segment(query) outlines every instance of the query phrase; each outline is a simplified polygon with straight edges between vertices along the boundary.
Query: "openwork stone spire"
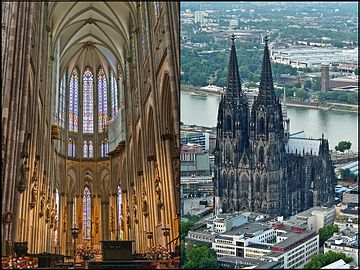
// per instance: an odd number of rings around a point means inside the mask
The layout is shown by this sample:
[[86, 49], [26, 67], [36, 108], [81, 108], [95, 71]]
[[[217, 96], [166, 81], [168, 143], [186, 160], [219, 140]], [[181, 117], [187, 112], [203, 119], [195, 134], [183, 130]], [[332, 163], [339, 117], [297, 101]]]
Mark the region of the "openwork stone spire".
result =
[[262, 68], [260, 82], [259, 93], [258, 100], [260, 100], [265, 103], [271, 103], [275, 101], [275, 94], [273, 84], [272, 72], [271, 70], [270, 55], [268, 47], [268, 38], [267, 36], [263, 39], [265, 40], [265, 44], [264, 51]]
[[231, 98], [239, 97], [241, 92], [241, 84], [238, 67], [236, 50], [235, 45], [235, 36], [233, 33], [231, 36], [232, 43], [228, 69], [228, 75], [227, 86], [226, 97]]

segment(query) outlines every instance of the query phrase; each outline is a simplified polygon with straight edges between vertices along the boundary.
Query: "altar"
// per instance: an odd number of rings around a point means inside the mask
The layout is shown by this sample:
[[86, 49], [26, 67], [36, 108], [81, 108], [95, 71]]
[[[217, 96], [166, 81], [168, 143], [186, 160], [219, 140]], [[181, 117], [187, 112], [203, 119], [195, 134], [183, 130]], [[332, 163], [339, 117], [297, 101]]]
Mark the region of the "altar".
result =
[[134, 259], [133, 250], [133, 242], [135, 241], [129, 240], [111, 240], [113, 241], [107, 240], [109, 241], [100, 241], [103, 261], [111, 261], [128, 260], [132, 260]]

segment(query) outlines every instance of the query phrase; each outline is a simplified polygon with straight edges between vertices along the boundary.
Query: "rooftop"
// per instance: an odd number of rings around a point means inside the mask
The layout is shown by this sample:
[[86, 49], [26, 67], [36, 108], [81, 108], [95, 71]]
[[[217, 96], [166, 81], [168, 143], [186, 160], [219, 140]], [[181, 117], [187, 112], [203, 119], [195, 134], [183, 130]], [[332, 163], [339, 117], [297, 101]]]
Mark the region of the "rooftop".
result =
[[334, 208], [328, 208], [316, 206], [314, 207], [313, 207], [305, 211], [301, 212], [297, 214], [296, 215], [296, 216], [305, 217], [310, 217], [314, 214], [311, 214], [315, 211], [316, 212], [320, 212], [327, 213], [334, 212]]
[[316, 233], [312, 231], [306, 231], [302, 232], [288, 232], [284, 234], [280, 235], [283, 237], [287, 237], [288, 238], [274, 245], [272, 249], [275, 250], [281, 249], [285, 249], [285, 250], [303, 240], [304, 241], [308, 238], [312, 237], [312, 236], [316, 235]]
[[270, 226], [266, 224], [253, 222], [254, 223], [246, 223], [239, 226], [236, 226], [222, 234], [227, 235], [234, 235], [253, 234], [259, 231], [264, 231], [272, 228]]

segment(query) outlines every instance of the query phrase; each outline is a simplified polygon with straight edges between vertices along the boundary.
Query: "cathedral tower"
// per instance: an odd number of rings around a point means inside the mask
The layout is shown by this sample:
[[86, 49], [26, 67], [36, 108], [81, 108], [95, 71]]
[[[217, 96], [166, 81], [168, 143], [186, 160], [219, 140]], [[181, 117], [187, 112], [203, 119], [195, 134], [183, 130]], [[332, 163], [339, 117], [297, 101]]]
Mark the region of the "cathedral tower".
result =
[[235, 44], [235, 36], [232, 34], [232, 41], [228, 72], [228, 79], [226, 93], [221, 98], [218, 111], [217, 135], [215, 157], [215, 213], [224, 212], [233, 212], [239, 210], [240, 200], [240, 182], [238, 170], [241, 157], [247, 151], [248, 145], [248, 102], [244, 94], [241, 89], [241, 82], [239, 74], [236, 51]]
[[251, 186], [249, 187], [251, 200], [250, 207], [254, 212], [269, 213], [282, 213], [283, 198], [282, 198], [284, 183], [283, 184], [284, 174], [283, 168], [285, 163], [284, 132], [282, 110], [280, 102], [275, 96], [272, 76], [267, 37], [265, 37], [265, 44], [262, 69], [258, 96], [255, 100], [252, 108], [249, 127], [249, 139], [252, 156], [252, 167], [249, 173], [252, 180]]

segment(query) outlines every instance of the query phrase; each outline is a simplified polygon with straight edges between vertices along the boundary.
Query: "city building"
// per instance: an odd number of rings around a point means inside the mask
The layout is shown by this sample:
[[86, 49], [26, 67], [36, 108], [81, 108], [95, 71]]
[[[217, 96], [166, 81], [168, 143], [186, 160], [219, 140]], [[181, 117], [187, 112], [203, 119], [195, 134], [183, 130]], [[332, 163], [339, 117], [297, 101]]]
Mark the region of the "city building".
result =
[[324, 227], [324, 226], [333, 224], [336, 215], [335, 214], [335, 208], [333, 207], [313, 207], [309, 209], [300, 213], [297, 213], [295, 216], [296, 219], [302, 221], [306, 221], [308, 231], [309, 230], [314, 230], [318, 232], [320, 228]]
[[[294, 268], [300, 268], [309, 261], [311, 256], [318, 254], [319, 246], [319, 235], [314, 231], [310, 231], [302, 227], [290, 226], [282, 222], [271, 221], [261, 215], [256, 215], [261, 218], [257, 221], [255, 221], [247, 215], [238, 213], [215, 216], [213, 219], [208, 220], [207, 224], [189, 232], [185, 240], [185, 245], [196, 244], [205, 244], [212, 247], [216, 252], [219, 262], [224, 263], [236, 262], [236, 260], [250, 259], [263, 261], [263, 263], [274, 262], [277, 267], [285, 269]], [[230, 257], [234, 259], [227, 259]]]
[[280, 269], [281, 264], [280, 262], [255, 259], [232, 256], [223, 256], [225, 257], [218, 258], [219, 268], [222, 269]]
[[[283, 109], [279, 99], [275, 97], [267, 39], [265, 39], [265, 45], [263, 63], [258, 94], [254, 101], [250, 113], [248, 101], [241, 88], [235, 45], [235, 38], [233, 34], [229, 66], [228, 80], [226, 93], [222, 97], [218, 108], [217, 137], [215, 152], [214, 182], [215, 188], [215, 214], [245, 211], [265, 213], [273, 215], [289, 216], [316, 206], [334, 202], [335, 178], [328, 142], [323, 136], [319, 139], [313, 139], [307, 138], [300, 134], [289, 136], [289, 121], [283, 113]], [[286, 118], [287, 124], [283, 125]]]
[[344, 260], [340, 259], [340, 260], [334, 262], [325, 266], [319, 269], [358, 269], [358, 268], [351, 264], [347, 264]]
[[181, 146], [180, 158], [181, 170], [181, 176], [209, 176], [210, 174], [209, 156], [209, 152], [205, 152], [200, 149], [203, 148], [199, 145], [190, 143]]
[[206, 12], [204, 11], [195, 11], [195, 23], [199, 23], [202, 27], [204, 25], [206, 21], [205, 16], [206, 16]]
[[354, 262], [358, 267], [359, 265], [359, 234], [358, 229], [352, 228], [346, 227], [348, 228], [344, 228], [338, 233], [334, 233], [334, 235], [325, 242], [324, 247], [324, 253], [328, 252], [330, 250], [334, 252], [343, 253], [347, 256], [353, 258]]
[[181, 191], [182, 197], [186, 198], [194, 196], [200, 197], [209, 196], [213, 196], [214, 192], [213, 191], [213, 177], [209, 175], [210, 176], [181, 176], [180, 182], [181, 186]]
[[315, 47], [293, 46], [290, 48], [273, 48], [271, 51], [271, 57], [274, 62], [289, 65], [296, 68], [321, 68], [322, 64], [327, 64], [331, 66], [338, 66], [344, 64], [358, 65], [358, 49], [342, 49], [331, 47], [319, 48]]
[[208, 151], [209, 149], [209, 133], [188, 133], [181, 136], [181, 144], [184, 145], [188, 144], [189, 143], [193, 144], [197, 144], [201, 146], [202, 151]]

